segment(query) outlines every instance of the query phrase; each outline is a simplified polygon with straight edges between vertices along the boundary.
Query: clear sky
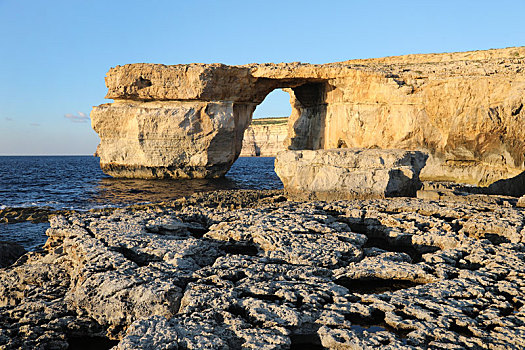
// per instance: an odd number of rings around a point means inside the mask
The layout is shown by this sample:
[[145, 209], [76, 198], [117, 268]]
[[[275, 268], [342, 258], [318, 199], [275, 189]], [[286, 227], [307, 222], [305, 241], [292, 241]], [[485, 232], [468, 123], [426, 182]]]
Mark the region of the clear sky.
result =
[[[523, 24], [524, 0], [474, 1], [449, 0], [379, 1], [284, 1], [219, 1], [189, 0], [155, 1], [71, 0], [67, 1], [41, 0], [0, 0], [0, 154], [93, 154], [99, 139], [91, 129], [88, 117], [92, 106], [111, 101], [105, 100], [104, 76], [110, 67], [131, 63], [144, 62], [174, 64], [197, 62], [208, 63], [243, 64], [255, 62], [284, 62], [293, 61], [324, 63], [352, 59], [419, 53], [462, 51], [525, 45], [525, 28]], [[272, 93], [256, 112], [256, 116], [285, 116], [289, 111], [287, 94]]]

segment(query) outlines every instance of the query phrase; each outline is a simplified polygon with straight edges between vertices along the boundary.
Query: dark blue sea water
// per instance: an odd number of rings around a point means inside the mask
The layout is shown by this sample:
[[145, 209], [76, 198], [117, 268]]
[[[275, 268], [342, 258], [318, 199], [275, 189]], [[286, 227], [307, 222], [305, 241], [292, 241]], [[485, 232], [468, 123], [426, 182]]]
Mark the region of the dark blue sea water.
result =
[[[0, 156], [0, 209], [8, 207], [51, 207], [55, 209], [69, 209], [86, 210], [94, 208], [173, 200], [197, 192], [231, 189], [275, 189], [282, 188], [282, 184], [274, 171], [274, 158], [254, 157], [238, 158], [224, 179], [182, 180], [155, 180], [117, 179], [107, 176], [100, 170], [98, 158], [87, 156]], [[41, 244], [45, 238], [42, 233], [47, 224], [18, 223], [20, 224], [0, 224], [0, 240], [18, 241], [27, 248], [32, 249]], [[36, 235], [41, 238], [35, 240]]]

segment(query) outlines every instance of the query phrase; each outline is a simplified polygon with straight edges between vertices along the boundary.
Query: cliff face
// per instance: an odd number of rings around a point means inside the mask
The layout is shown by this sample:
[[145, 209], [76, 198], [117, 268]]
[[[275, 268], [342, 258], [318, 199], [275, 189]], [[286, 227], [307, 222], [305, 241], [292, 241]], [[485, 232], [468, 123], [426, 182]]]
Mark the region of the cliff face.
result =
[[285, 147], [292, 149], [323, 149], [343, 147], [416, 149], [428, 152], [430, 157], [421, 175], [423, 179], [448, 180], [484, 185], [520, 174], [525, 170], [525, 81], [525, 47], [483, 51], [391, 57], [316, 65], [296, 63], [282, 64], [253, 64], [242, 66], [209, 65], [197, 64], [170, 66], [150, 64], [134, 64], [111, 69], [106, 78], [109, 98], [115, 99], [115, 103], [95, 107], [92, 113], [92, 125], [102, 138], [98, 151], [104, 171], [114, 176], [147, 177], [210, 177], [223, 175], [240, 154], [243, 134], [250, 123], [253, 110], [272, 89], [284, 88], [290, 93], [292, 108]]
[[249, 127], [244, 132], [243, 142], [240, 157], [252, 157], [256, 156], [269, 157], [274, 157], [277, 153], [286, 149], [285, 144], [284, 144], [288, 135], [288, 118], [266, 118], [262, 119], [254, 119]]
[[336, 88], [327, 91], [326, 100], [330, 101], [323, 124], [322, 148], [332, 148], [342, 144], [349, 147], [423, 149], [431, 155], [422, 173], [422, 179], [458, 181], [481, 185], [487, 185], [499, 179], [514, 176], [524, 171], [525, 137], [523, 104], [525, 100], [525, 68], [523, 58], [523, 49], [517, 50], [501, 50], [500, 54], [509, 56], [496, 59], [486, 59], [487, 52], [472, 53], [470, 57], [460, 53], [457, 62], [454, 55], [449, 55], [450, 62], [437, 55], [426, 55], [401, 58], [386, 59], [379, 61], [392, 64], [384, 67], [389, 73], [380, 80], [363, 76], [358, 72], [355, 77], [338, 78], [334, 84]]

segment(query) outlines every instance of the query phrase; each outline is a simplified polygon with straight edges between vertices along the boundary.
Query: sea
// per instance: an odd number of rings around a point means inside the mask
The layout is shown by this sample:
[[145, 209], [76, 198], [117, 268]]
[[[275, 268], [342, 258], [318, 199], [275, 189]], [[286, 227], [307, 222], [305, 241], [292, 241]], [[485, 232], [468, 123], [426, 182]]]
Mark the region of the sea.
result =
[[[280, 189], [283, 185], [274, 170], [274, 157], [243, 157], [238, 159], [223, 179], [167, 180], [117, 179], [104, 174], [100, 169], [98, 158], [91, 156], [0, 156], [0, 209], [12, 207], [48, 207], [54, 209], [70, 209], [85, 211], [95, 208], [118, 207], [134, 204], [150, 203], [173, 200], [199, 192], [234, 189]], [[48, 223], [23, 222], [10, 224], [0, 223], [0, 241], [15, 241], [28, 250], [38, 249], [46, 241], [45, 230], [49, 227]]]

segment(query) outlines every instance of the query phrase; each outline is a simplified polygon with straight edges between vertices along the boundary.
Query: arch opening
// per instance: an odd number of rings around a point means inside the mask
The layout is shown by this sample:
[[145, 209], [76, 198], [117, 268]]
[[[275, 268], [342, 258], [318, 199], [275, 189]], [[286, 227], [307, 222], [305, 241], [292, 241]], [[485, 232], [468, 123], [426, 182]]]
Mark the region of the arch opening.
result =
[[273, 168], [274, 158], [279, 152], [287, 149], [298, 150], [307, 149], [314, 150], [324, 148], [324, 139], [326, 111], [327, 110], [326, 95], [329, 86], [326, 81], [318, 80], [299, 79], [297, 80], [285, 80], [265, 81], [270, 87], [265, 91], [261, 88], [259, 98], [251, 104], [245, 104], [246, 110], [238, 114], [251, 115], [246, 120], [246, 128], [237, 136], [242, 138], [242, 146], [239, 155], [241, 159], [236, 158], [228, 174], [232, 176], [241, 177], [246, 181], [264, 180], [270, 188], [277, 188], [283, 186]]
[[290, 125], [289, 134], [290, 141], [289, 142], [288, 149], [299, 150], [305, 149], [312, 150], [324, 148], [324, 136], [326, 121], [325, 122], [327, 109], [326, 96], [328, 83], [324, 82], [308, 82], [297, 86], [291, 89], [292, 93], [293, 109], [289, 124]]
[[243, 135], [243, 144], [240, 156], [267, 156], [272, 157], [282, 150], [289, 149], [297, 150], [306, 149], [316, 150], [324, 148], [324, 138], [326, 111], [326, 93], [328, 85], [326, 81], [302, 79], [296, 80], [279, 80], [273, 81], [273, 86], [277, 86], [267, 94], [265, 98], [255, 108], [248, 126]]
[[264, 99], [261, 103], [256, 106], [252, 119], [273, 118], [285, 118], [289, 117], [292, 111], [292, 108], [290, 104], [290, 97], [289, 93], [282, 89], [277, 88], [270, 92]]
[[240, 157], [273, 157], [279, 152], [287, 148], [285, 144], [288, 134], [288, 122], [289, 118], [292, 113], [292, 107], [290, 103], [290, 94], [283, 89], [277, 88], [266, 95], [263, 101], [257, 105], [252, 115], [251, 122], [244, 132], [241, 152]]

